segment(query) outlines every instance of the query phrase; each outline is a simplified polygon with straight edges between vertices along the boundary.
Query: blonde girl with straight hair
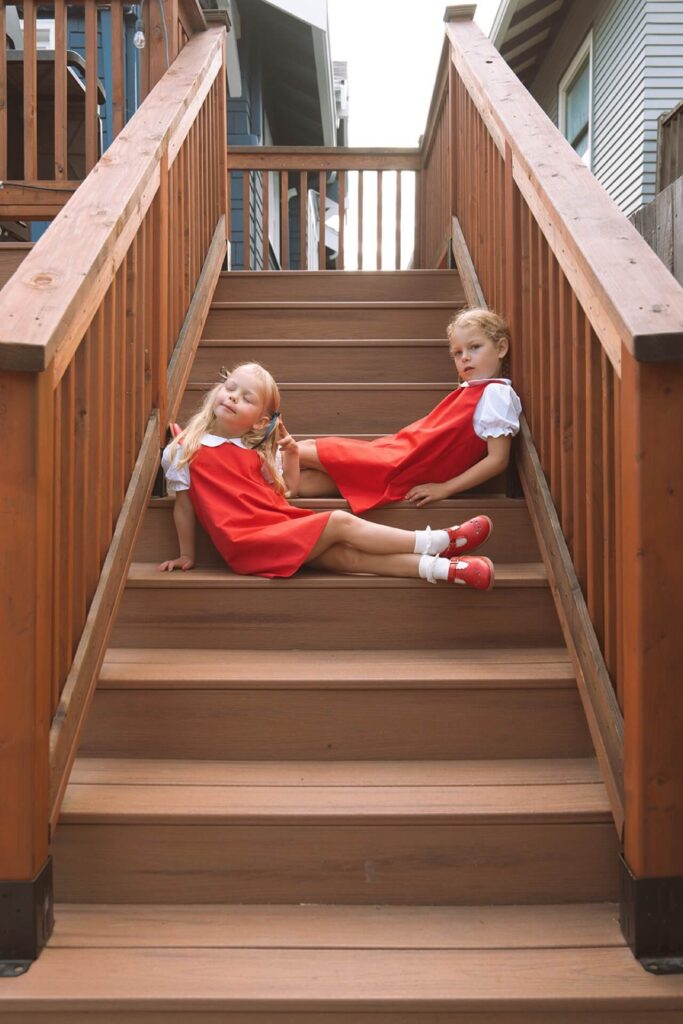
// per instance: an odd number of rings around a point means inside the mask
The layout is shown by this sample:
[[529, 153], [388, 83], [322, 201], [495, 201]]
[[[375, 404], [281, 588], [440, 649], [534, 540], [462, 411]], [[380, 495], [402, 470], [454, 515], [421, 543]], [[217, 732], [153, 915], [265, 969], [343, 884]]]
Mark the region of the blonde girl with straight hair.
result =
[[297, 494], [300, 476], [298, 444], [284, 428], [280, 411], [280, 395], [276, 383], [265, 368], [254, 362], [237, 365], [207, 393], [200, 409], [164, 450], [163, 462], [170, 493], [175, 494], [174, 518], [181, 554], [160, 564], [161, 571], [190, 570], [195, 562], [195, 535], [197, 518], [229, 567], [236, 573], [288, 578], [304, 564], [317, 569], [447, 581], [486, 590], [493, 586], [493, 565], [487, 557], [464, 557], [488, 536], [490, 520], [480, 516], [460, 526], [434, 530], [407, 531], [365, 521], [341, 509], [319, 512], [292, 506], [284, 496]]

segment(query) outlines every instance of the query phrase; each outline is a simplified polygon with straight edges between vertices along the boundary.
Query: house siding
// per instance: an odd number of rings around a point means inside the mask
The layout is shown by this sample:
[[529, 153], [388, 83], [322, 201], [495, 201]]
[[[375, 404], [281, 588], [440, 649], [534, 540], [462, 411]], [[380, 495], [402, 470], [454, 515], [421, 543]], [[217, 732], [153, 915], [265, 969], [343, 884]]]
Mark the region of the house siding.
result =
[[683, 0], [600, 0], [596, 3], [578, 0], [562, 23], [531, 86], [531, 92], [556, 125], [558, 121], [558, 89], [560, 80], [589, 31], [593, 29], [593, 102], [592, 171], [627, 216], [655, 196], [657, 122], [659, 115], [673, 106], [683, 95]]

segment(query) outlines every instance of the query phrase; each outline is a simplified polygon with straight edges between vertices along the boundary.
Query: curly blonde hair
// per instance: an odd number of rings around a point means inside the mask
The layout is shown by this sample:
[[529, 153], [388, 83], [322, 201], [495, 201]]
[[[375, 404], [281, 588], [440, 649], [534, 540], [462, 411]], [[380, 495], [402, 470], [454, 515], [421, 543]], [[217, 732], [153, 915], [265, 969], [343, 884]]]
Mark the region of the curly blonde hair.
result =
[[511, 338], [509, 326], [503, 317], [488, 308], [465, 308], [457, 313], [449, 323], [446, 332], [450, 347], [453, 343], [455, 331], [459, 329], [474, 329], [480, 332], [495, 344], [505, 340], [509, 348], [501, 363], [504, 374], [509, 375], [509, 361]]
[[[170, 445], [169, 454], [172, 460], [180, 448], [179, 467], [189, 464], [200, 448], [202, 436], [206, 433], [211, 433], [216, 420], [213, 412], [218, 391], [231, 374], [240, 369], [254, 374], [259, 382], [259, 389], [266, 415], [270, 418], [280, 410], [280, 393], [274, 378], [262, 365], [254, 362], [246, 362], [235, 365], [231, 370], [221, 370], [221, 379], [205, 395], [198, 412], [193, 415], [186, 426]], [[256, 450], [262, 462], [266, 466], [274, 488], [277, 493], [284, 494], [286, 490], [284, 481], [276, 461], [278, 432], [274, 429], [266, 439], [267, 428], [258, 430], [252, 428], [240, 437], [246, 446]]]

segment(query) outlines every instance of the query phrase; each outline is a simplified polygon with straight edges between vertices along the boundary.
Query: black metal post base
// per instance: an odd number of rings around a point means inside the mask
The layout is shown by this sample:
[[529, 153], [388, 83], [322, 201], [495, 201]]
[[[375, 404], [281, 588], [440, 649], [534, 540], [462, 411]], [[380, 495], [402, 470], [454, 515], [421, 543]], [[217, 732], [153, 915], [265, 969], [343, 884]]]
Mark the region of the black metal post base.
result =
[[50, 857], [33, 881], [0, 881], [0, 976], [13, 977], [22, 974], [38, 956], [52, 933], [54, 920], [52, 861]]
[[646, 970], [655, 974], [683, 974], [683, 876], [638, 879], [634, 877], [622, 854], [620, 858], [620, 925], [625, 938], [634, 955]]

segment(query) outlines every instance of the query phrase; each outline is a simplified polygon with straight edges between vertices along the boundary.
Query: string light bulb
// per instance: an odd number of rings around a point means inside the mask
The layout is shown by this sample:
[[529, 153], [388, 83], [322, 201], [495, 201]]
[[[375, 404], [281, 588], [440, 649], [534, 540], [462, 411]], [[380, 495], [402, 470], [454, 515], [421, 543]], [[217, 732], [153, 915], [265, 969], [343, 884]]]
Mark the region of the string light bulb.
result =
[[141, 17], [136, 19], [135, 28], [135, 32], [133, 38], [133, 44], [138, 50], [142, 50], [145, 46], [145, 42], [144, 23]]

